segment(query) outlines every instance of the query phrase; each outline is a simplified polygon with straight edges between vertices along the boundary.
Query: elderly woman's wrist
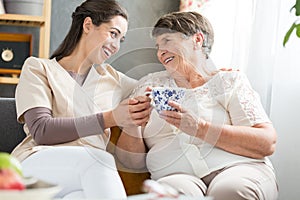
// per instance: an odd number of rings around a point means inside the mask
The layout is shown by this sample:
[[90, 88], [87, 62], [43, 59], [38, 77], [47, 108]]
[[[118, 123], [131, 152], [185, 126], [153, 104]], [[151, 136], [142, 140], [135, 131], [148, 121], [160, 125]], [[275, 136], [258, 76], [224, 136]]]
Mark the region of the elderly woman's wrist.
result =
[[197, 136], [198, 138], [203, 139], [205, 138], [207, 131], [208, 133], [209, 123], [205, 120], [201, 119], [198, 123]]

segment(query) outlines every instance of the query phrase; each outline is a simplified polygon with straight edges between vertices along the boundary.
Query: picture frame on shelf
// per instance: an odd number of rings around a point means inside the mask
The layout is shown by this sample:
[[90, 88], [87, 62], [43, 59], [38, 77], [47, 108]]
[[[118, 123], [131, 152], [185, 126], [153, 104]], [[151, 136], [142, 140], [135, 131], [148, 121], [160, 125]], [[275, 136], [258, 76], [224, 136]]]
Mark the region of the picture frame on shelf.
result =
[[32, 55], [32, 35], [30, 34], [12, 33], [0, 33], [0, 74], [6, 73], [6, 72], [10, 74], [20, 74], [21, 69], [23, 64], [26, 59], [27, 58]]

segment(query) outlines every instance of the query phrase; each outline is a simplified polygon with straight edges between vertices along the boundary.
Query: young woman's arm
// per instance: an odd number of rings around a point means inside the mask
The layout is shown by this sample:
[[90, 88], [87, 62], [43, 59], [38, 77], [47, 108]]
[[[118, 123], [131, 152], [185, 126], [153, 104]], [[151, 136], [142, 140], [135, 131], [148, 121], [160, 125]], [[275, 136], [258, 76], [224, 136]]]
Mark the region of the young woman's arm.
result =
[[[87, 116], [72, 118], [54, 118], [50, 109], [42, 107], [33, 108], [25, 112], [24, 119], [33, 138], [37, 144], [46, 145], [50, 145], [68, 142], [75, 140], [79, 138], [103, 133], [104, 129], [116, 126], [128, 127], [132, 124], [137, 125], [144, 123], [148, 120], [149, 110], [148, 100], [145, 100], [142, 105], [138, 100], [130, 99], [132, 100], [125, 100], [114, 110]], [[131, 103], [131, 105], [127, 104]]]

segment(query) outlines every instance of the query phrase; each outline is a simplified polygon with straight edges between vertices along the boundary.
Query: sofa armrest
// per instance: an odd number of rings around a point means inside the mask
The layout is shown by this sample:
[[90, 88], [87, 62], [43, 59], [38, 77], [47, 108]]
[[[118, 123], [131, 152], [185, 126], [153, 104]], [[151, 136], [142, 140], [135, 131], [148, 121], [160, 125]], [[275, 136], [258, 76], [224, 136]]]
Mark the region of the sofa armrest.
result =
[[142, 192], [141, 188], [144, 181], [145, 180], [150, 178], [150, 173], [148, 172], [141, 172], [137, 170], [129, 169], [123, 166], [115, 155], [115, 144], [116, 144], [121, 133], [121, 132], [120, 128], [116, 127], [112, 127], [111, 130], [111, 134], [110, 143], [108, 147], [108, 152], [109, 152], [114, 155], [119, 174], [123, 182], [127, 195], [141, 194]]

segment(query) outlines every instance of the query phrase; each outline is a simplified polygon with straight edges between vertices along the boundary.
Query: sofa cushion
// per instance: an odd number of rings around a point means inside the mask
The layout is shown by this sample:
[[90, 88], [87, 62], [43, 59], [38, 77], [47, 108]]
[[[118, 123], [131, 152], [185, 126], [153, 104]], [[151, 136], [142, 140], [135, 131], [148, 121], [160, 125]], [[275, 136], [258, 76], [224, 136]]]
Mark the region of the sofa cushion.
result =
[[1, 112], [0, 119], [0, 151], [5, 152], [11, 153], [12, 150], [24, 139], [26, 135], [24, 131], [23, 130], [23, 126], [17, 122], [16, 112], [15, 99], [13, 98], [0, 98], [0, 108]]

